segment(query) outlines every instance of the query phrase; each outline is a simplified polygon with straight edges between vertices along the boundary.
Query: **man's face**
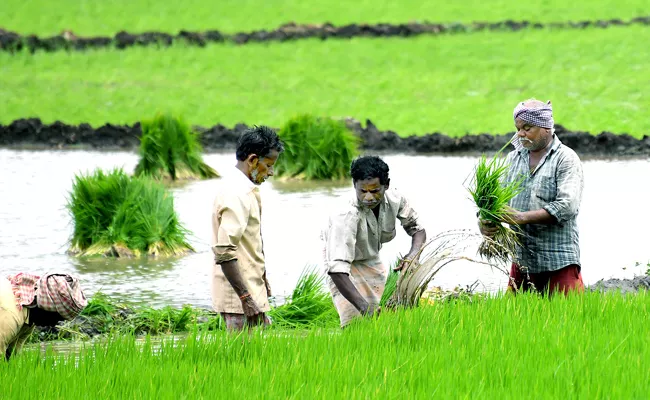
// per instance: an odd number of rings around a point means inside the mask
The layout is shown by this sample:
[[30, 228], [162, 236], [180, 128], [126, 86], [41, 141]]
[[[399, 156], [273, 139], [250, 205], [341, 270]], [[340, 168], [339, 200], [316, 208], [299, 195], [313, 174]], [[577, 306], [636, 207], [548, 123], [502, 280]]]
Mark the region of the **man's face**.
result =
[[357, 198], [360, 204], [370, 209], [373, 209], [381, 203], [384, 197], [385, 191], [388, 188], [389, 184], [383, 185], [381, 184], [379, 178], [371, 178], [373, 179], [361, 180], [354, 183]]
[[260, 158], [255, 155], [250, 155], [247, 160], [249, 167], [249, 178], [254, 184], [259, 185], [263, 183], [267, 178], [274, 175], [273, 167], [279, 156], [279, 152], [273, 149], [267, 156]]
[[515, 125], [520, 142], [524, 148], [534, 152], [546, 148], [551, 139], [551, 131], [550, 129], [538, 127], [517, 118], [515, 122]]

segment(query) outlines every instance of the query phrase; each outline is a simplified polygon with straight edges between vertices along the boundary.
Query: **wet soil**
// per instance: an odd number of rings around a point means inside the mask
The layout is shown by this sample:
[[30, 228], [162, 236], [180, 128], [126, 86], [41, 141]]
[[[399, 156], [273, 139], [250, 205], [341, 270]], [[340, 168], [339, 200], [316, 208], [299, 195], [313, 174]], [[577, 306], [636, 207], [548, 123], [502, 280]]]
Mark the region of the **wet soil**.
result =
[[[108, 124], [95, 128], [88, 124], [70, 125], [57, 121], [51, 124], [44, 124], [39, 118], [15, 120], [8, 125], [0, 125], [0, 147], [20, 147], [54, 149], [86, 148], [112, 150], [133, 150], [138, 148], [141, 129], [139, 122], [132, 125], [118, 125]], [[433, 154], [448, 154], [453, 155], [495, 152], [502, 148], [515, 132], [491, 134], [484, 133], [459, 137], [451, 137], [439, 132], [403, 137], [392, 131], [380, 131], [371, 120], [366, 120], [364, 124], [348, 117], [345, 121], [349, 128], [361, 138], [361, 149], [367, 152]], [[650, 136], [646, 135], [642, 139], [637, 139], [627, 134], [618, 134], [610, 132], [593, 133], [570, 130], [561, 125], [556, 125], [556, 132], [564, 144], [572, 148], [581, 156], [606, 157], [621, 156], [650, 157]], [[193, 127], [199, 133], [204, 150], [210, 152], [234, 149], [238, 138], [249, 126], [243, 124], [237, 124], [231, 128], [219, 124], [208, 128], [197, 126]]]
[[410, 37], [422, 35], [456, 34], [486, 31], [519, 31], [525, 29], [567, 29], [606, 28], [614, 26], [650, 25], [650, 16], [641, 16], [626, 21], [618, 19], [573, 21], [544, 23], [508, 20], [495, 22], [447, 23], [414, 22], [398, 24], [381, 23], [375, 24], [359, 23], [337, 26], [330, 23], [316, 24], [301, 24], [290, 22], [272, 30], [260, 30], [230, 34], [214, 30], [192, 32], [183, 30], [176, 34], [153, 31], [138, 33], [121, 31], [113, 36], [103, 36], [87, 37], [79, 36], [70, 30], [65, 30], [54, 36], [42, 37], [34, 35], [25, 35], [0, 28], [0, 50], [13, 52], [26, 50], [32, 52], [38, 51], [80, 50], [109, 47], [123, 49], [135, 46], [169, 46], [176, 42], [203, 47], [212, 42], [231, 42], [239, 44], [266, 42], [281, 42], [311, 38], [326, 39], [347, 39], [357, 37]]

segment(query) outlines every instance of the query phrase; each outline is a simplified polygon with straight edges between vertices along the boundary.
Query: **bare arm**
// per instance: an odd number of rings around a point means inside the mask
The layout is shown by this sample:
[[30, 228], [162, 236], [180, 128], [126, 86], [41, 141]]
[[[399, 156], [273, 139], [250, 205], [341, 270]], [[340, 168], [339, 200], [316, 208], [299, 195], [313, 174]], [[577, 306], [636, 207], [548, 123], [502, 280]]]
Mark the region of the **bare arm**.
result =
[[240, 273], [238, 263], [236, 258], [231, 260], [227, 261], [220, 264], [224, 274], [227, 279], [233, 288], [237, 295], [241, 297], [249, 293], [247, 288]]
[[244, 313], [254, 324], [264, 320], [264, 313], [259, 308], [248, 291], [247, 287], [240, 273], [238, 263], [236, 259], [226, 261], [220, 264], [223, 272], [225, 276], [241, 300]]
[[410, 263], [416, 256], [424, 244], [426, 240], [426, 231], [423, 229], [416, 232], [412, 237], [412, 241], [411, 248], [409, 251], [395, 269], [396, 271], [400, 271]]
[[345, 298], [357, 308], [361, 314], [366, 315], [370, 311], [371, 315], [375, 310], [369, 310], [369, 304], [361, 295], [350, 279], [349, 275], [345, 273], [331, 273], [329, 274], [337, 288]]
[[517, 225], [536, 224], [553, 224], [557, 223], [556, 218], [551, 215], [544, 209], [538, 209], [540, 210], [527, 211], [525, 212], [515, 211], [510, 218], [506, 220], [506, 222]]
[[269, 299], [272, 295], [271, 287], [269, 282], [267, 278], [266, 269], [263, 274], [263, 280], [264, 280], [267, 292], [267, 297], [269, 297]]

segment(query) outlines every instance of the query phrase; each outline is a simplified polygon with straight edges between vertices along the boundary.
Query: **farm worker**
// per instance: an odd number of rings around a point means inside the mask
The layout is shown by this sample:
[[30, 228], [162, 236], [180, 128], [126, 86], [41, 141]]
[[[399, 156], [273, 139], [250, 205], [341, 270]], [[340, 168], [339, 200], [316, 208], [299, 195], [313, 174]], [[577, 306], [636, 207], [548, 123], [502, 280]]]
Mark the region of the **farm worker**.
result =
[[42, 326], [54, 326], [60, 321], [73, 319], [80, 314], [87, 304], [87, 300], [76, 278], [66, 274], [46, 274], [41, 276], [25, 273], [18, 274], [6, 277], [0, 277], [0, 354], [4, 355], [7, 360], [21, 348], [24, 342], [31, 333], [35, 325]]
[[276, 133], [271, 128], [260, 126], [246, 130], [238, 140], [236, 151], [236, 166], [230, 172], [229, 176], [224, 175], [213, 204], [212, 217], [212, 248], [214, 255], [212, 286], [212, 299], [214, 311], [221, 313], [229, 331], [240, 331], [246, 326], [267, 325], [271, 322], [264, 314], [270, 310], [268, 299], [271, 295], [271, 288], [267, 279], [261, 231], [261, 218], [262, 208], [259, 187], [268, 177], [273, 176], [273, 167], [284, 147]]
[[408, 199], [394, 189], [389, 189], [389, 167], [381, 158], [373, 156], [367, 156], [355, 159], [351, 166], [351, 174], [356, 196], [342, 208], [330, 216], [326, 227], [321, 234], [321, 238], [324, 242], [324, 265], [329, 276], [328, 283], [332, 298], [339, 315], [341, 327], [345, 327], [353, 319], [360, 316], [371, 316], [379, 312], [379, 303], [385, 287], [388, 271], [381, 261], [379, 255], [382, 244], [391, 241], [396, 235], [395, 225], [398, 219], [408, 235], [412, 237], [411, 248], [394, 270], [401, 270], [417, 256], [426, 239], [426, 232], [419, 222], [417, 213], [410, 205]]
[[[511, 213], [504, 221], [520, 232], [521, 245], [511, 266], [508, 291], [532, 290], [544, 293], [562, 292], [566, 294], [571, 290], [584, 291], [581, 269], [578, 225], [577, 221], [584, 185], [583, 171], [580, 159], [574, 151], [562, 143], [555, 133], [551, 101], [545, 103], [534, 99], [530, 99], [517, 104], [513, 113], [514, 123], [517, 131], [512, 140], [516, 148], [506, 157], [510, 165], [506, 178], [507, 183], [522, 178], [521, 191], [510, 203]], [[494, 235], [495, 227], [483, 221], [479, 221], [480, 231], [487, 236]]]

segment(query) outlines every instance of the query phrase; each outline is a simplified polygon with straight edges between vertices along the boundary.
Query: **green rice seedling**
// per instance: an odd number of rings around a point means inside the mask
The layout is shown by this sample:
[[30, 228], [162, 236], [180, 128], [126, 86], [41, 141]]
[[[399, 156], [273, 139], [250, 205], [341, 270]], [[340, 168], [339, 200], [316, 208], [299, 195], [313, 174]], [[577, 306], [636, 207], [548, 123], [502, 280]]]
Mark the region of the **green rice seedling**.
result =
[[505, 179], [508, 173], [509, 165], [506, 158], [501, 156], [502, 149], [489, 160], [484, 154], [480, 159], [475, 169], [472, 181], [468, 189], [478, 209], [478, 217], [482, 220], [493, 223], [499, 229], [493, 238], [484, 238], [479, 248], [479, 253], [489, 261], [494, 260], [505, 263], [509, 262], [520, 243], [519, 233], [501, 222], [508, 220], [510, 213], [509, 202], [520, 192], [521, 179], [505, 183]]
[[349, 178], [349, 171], [350, 165], [358, 153], [359, 138], [347, 128], [344, 122], [328, 118], [320, 118], [304, 114], [289, 120], [280, 130], [278, 134], [284, 143], [285, 151], [276, 164], [276, 175], [280, 177], [311, 180], [341, 180]]
[[389, 272], [382, 297], [380, 301], [380, 306], [383, 307], [387, 306], [389, 301], [394, 294], [397, 287], [397, 283], [399, 278], [399, 272], [391, 268]]
[[198, 178], [207, 179], [219, 177], [216, 171], [202, 161], [202, 148], [198, 136], [183, 119], [173, 117], [167, 114], [159, 114], [150, 120], [145, 120], [141, 122], [142, 132], [141, 143], [139, 151], [140, 159], [135, 169], [135, 176], [147, 175], [157, 179], [171, 179], [172, 181]]
[[277, 328], [304, 328], [327, 327], [336, 327], [339, 323], [338, 315], [328, 291], [323, 288], [324, 281], [324, 277], [316, 271], [315, 267], [304, 269], [299, 279], [295, 288], [285, 304], [272, 309], [269, 314], [273, 322], [273, 326]]
[[[439, 132], [455, 137], [483, 133], [500, 134], [512, 131], [512, 120], [506, 117], [522, 98], [522, 91], [513, 89], [512, 81], [526, 82], [526, 93], [552, 99], [568, 99], [578, 92], [585, 98], [598, 98], [599, 112], [593, 114], [590, 102], [564, 101], [558, 107], [557, 122], [569, 129], [598, 133], [605, 131], [619, 133], [626, 132], [639, 139], [650, 132], [646, 74], [638, 72], [650, 70], [650, 52], [646, 50], [650, 37], [650, 28], [637, 25], [628, 27], [592, 28], [572, 30], [533, 29], [510, 33], [488, 31], [466, 35], [435, 37], [335, 40], [311, 39], [279, 44], [255, 43], [244, 46], [210, 44], [207, 51], [202, 47], [176, 45], [161, 51], [157, 46], [82, 52], [39, 52], [18, 57], [7, 52], [0, 52], [0, 123], [6, 125], [17, 119], [35, 115], [48, 125], [58, 120], [70, 124], [88, 123], [95, 127], [105, 124], [131, 124], [162, 109], [173, 110], [193, 124], [208, 127], [219, 123], [229, 127], [241, 122], [249, 124], [261, 122], [273, 127], [281, 127], [289, 118], [302, 113], [316, 113], [323, 116], [349, 116], [362, 121], [369, 119], [381, 130], [391, 130], [404, 137]], [[553, 73], [541, 74], [520, 59], [532, 48], [538, 49], [539, 63]], [[2, 25], [7, 30], [14, 11], [3, 2], [0, 11], [10, 10]], [[187, 96], [198, 88], [205, 88], [205, 96]], [[621, 3], [609, 0], [614, 7], [608, 9], [609, 19]], [[257, 18], [243, 18], [255, 25], [259, 23]], [[437, 10], [441, 3], [430, 3], [430, 8]], [[215, 65], [220, 65], [218, 79], [215, 75]], [[57, 12], [49, 16], [60, 22]], [[548, 3], [538, 6], [550, 11]], [[206, 29], [222, 29], [218, 24]], [[40, 26], [40, 17], [32, 22]]]
[[31, 343], [55, 340], [86, 340], [97, 336], [118, 335], [158, 335], [197, 331], [212, 331], [225, 329], [220, 315], [205, 309], [185, 305], [181, 308], [174, 308], [169, 306], [158, 309], [144, 306], [133, 306], [118, 302], [101, 292], [97, 292], [90, 298], [87, 306], [78, 317], [70, 321], [66, 321], [52, 328], [38, 327], [27, 341]]
[[99, 255], [125, 257], [137, 257], [142, 255], [157, 256], [171, 256], [182, 255], [194, 250], [184, 237], [189, 233], [180, 223], [174, 209], [173, 196], [163, 185], [146, 178], [130, 178], [120, 169], [105, 173], [99, 169], [89, 175], [76, 175], [67, 208], [73, 218], [74, 228], [69, 253], [81, 256]]
[[513, 399], [533, 396], [542, 399], [572, 398], [579, 399], [634, 399], [647, 397], [647, 382], [650, 377], [650, 349], [647, 345], [647, 330], [650, 323], [650, 293], [624, 296], [612, 293], [587, 292], [582, 295], [544, 297], [530, 293], [515, 296], [500, 295], [471, 302], [445, 302], [432, 306], [398, 310], [372, 319], [363, 319], [346, 330], [279, 331], [263, 330], [241, 335], [231, 335], [225, 332], [191, 334], [184, 337], [152, 338], [115, 337], [59, 352], [55, 347], [27, 346], [8, 363], [0, 362], [3, 398], [50, 398], [85, 399], [95, 392], [108, 399], [135, 398], [235, 398], [239, 397], [331, 399], [404, 398], [448, 398]]

